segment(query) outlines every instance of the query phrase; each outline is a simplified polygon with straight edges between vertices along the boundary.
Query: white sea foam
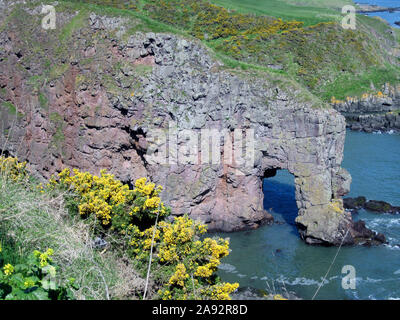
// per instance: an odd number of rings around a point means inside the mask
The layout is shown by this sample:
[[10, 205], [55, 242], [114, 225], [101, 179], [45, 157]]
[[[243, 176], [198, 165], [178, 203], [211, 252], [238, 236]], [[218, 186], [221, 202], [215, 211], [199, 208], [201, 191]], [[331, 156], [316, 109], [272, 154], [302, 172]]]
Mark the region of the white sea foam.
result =
[[370, 228], [378, 228], [384, 226], [387, 228], [396, 227], [400, 226], [400, 217], [396, 216], [397, 217], [389, 217], [389, 215], [385, 215], [385, 216], [380, 218], [376, 218], [372, 220], [366, 222], [367, 226]]
[[231, 273], [237, 273], [236, 267], [230, 264], [226, 263], [221, 263], [218, 268], [226, 272]]
[[385, 244], [384, 246], [389, 249], [394, 250], [400, 250], [400, 247], [397, 245]]
[[356, 282], [357, 284], [366, 283], [372, 283], [389, 282], [398, 281], [400, 280], [399, 278], [395, 278], [377, 279], [367, 277], [365, 278], [358, 277], [356, 278]]
[[[282, 282], [286, 285], [296, 286], [294, 285], [309, 286], [318, 285], [321, 283], [322, 279], [322, 277], [320, 281], [318, 281], [314, 279], [310, 279], [303, 277], [298, 277], [293, 280], [290, 280], [282, 276], [279, 278], [275, 280], [279, 283], [283, 283]], [[324, 285], [329, 283], [329, 280], [326, 280], [325, 278]]]

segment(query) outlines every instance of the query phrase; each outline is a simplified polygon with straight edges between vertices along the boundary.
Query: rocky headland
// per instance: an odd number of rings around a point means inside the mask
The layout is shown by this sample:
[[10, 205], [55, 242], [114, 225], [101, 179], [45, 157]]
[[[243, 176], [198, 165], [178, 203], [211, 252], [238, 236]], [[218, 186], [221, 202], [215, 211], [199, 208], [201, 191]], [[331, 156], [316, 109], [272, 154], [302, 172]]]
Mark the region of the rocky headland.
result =
[[[163, 198], [172, 208], [175, 215], [188, 213], [191, 217], [207, 223], [211, 231], [235, 231], [255, 228], [273, 219], [263, 208], [262, 179], [275, 174], [277, 170], [286, 169], [295, 176], [297, 206], [299, 210], [296, 222], [301, 236], [307, 243], [328, 245], [351, 244], [373, 240], [376, 236], [363, 226], [354, 223], [350, 213], [344, 210], [342, 198], [349, 190], [351, 178], [347, 171], [341, 167], [346, 129], [345, 118], [321, 101], [318, 105], [300, 86], [276, 74], [258, 71], [242, 71], [227, 69], [200, 41], [176, 34], [148, 32], [131, 29], [142, 22], [126, 18], [100, 15], [92, 12], [57, 11], [58, 29], [50, 32], [41, 28], [40, 7], [14, 9], [2, 7], [0, 15], [0, 22], [9, 21], [0, 31], [0, 82], [1, 128], [0, 145], [9, 153], [27, 161], [40, 179], [47, 179], [66, 167], [74, 167], [97, 174], [104, 167], [124, 182], [132, 184], [139, 177], [146, 176], [156, 183], [164, 186]], [[155, 163], [150, 160], [151, 137], [154, 130], [161, 128], [179, 139], [179, 133], [185, 130], [200, 133], [202, 129], [226, 130], [232, 135], [234, 129], [254, 129], [254, 166], [244, 168], [236, 164], [197, 164]], [[168, 143], [162, 140], [156, 147], [160, 150]], [[176, 124], [174, 133], [170, 133], [172, 123]], [[221, 146], [219, 151], [222, 158], [225, 152]]]
[[373, 5], [367, 4], [357, 3], [357, 12], [360, 13], [365, 13], [384, 12], [392, 12], [400, 10], [400, 7], [386, 7], [377, 5]]

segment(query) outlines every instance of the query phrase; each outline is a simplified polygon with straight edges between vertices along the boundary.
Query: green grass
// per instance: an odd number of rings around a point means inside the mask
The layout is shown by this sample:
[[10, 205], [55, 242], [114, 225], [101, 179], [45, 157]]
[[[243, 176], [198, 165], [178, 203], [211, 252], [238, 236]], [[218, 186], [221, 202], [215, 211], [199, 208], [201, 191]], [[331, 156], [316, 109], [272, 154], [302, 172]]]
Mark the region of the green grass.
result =
[[[104, 15], [112, 17], [120, 17], [130, 19], [130, 23], [129, 23], [126, 36], [133, 34], [138, 31], [149, 32], [160, 32], [187, 35], [182, 30], [150, 18], [136, 11], [117, 8], [116, 7], [90, 3], [84, 3], [72, 0], [61, 0], [57, 8], [62, 11], [71, 11], [75, 10], [82, 11], [82, 14], [76, 17], [76, 21], [70, 23], [65, 29], [61, 38], [65, 39], [71, 36], [73, 32], [84, 26], [85, 22], [85, 17], [89, 12], [93, 12], [99, 15]], [[52, 0], [47, 2], [51, 4]]]
[[59, 40], [62, 42], [71, 37], [72, 34], [77, 30], [78, 30], [86, 25], [89, 13], [83, 8], [81, 8], [77, 15], [73, 17], [70, 21], [62, 30], [59, 36]]
[[39, 92], [38, 97], [40, 107], [46, 110], [48, 110], [49, 106], [48, 108], [48, 100], [46, 96], [46, 95], [41, 92]]
[[30, 181], [23, 183], [14, 182], [4, 176], [0, 175], [0, 236], [7, 262], [15, 264], [23, 260], [34, 250], [45, 250], [51, 247], [55, 252], [54, 261], [61, 269], [59, 274], [62, 279], [75, 278], [80, 288], [75, 294], [77, 299], [104, 299], [108, 298], [120, 299], [137, 285], [133, 270], [113, 251], [102, 252], [91, 247], [91, 241], [95, 236], [92, 232], [91, 226], [79, 218], [69, 215], [61, 194], [52, 196], [35, 191], [35, 184]]
[[294, 20], [303, 21], [307, 25], [313, 25], [321, 22], [336, 21], [342, 18], [341, 11], [337, 10], [347, 4], [351, 4], [352, 0], [326, 0], [322, 1], [318, 0], [241, 0], [211, 0], [212, 3], [244, 13], [251, 13], [270, 16], [287, 20]]
[[16, 115], [17, 113], [16, 107], [10, 102], [8, 101], [4, 101], [2, 104], [3, 107], [7, 108], [10, 114]]
[[14, 266], [18, 264], [23, 263], [26, 259], [28, 255], [24, 252], [23, 252], [22, 248], [18, 246], [12, 238], [7, 236], [7, 231], [2, 224], [1, 226], [0, 224], [0, 236], [1, 256], [3, 260], [3, 261], [11, 264]]
[[372, 83], [378, 92], [385, 83], [400, 83], [400, 68], [396, 68], [389, 66], [385, 68], [372, 68], [366, 72], [359, 75], [351, 74], [347, 74], [337, 77], [334, 82], [331, 83], [324, 88], [323, 99], [328, 101], [333, 96], [339, 100], [343, 100], [347, 97], [356, 96], [360, 96], [364, 93], [371, 92], [371, 85]]
[[398, 28], [393, 29], [395, 30], [396, 39], [400, 47], [400, 29]]

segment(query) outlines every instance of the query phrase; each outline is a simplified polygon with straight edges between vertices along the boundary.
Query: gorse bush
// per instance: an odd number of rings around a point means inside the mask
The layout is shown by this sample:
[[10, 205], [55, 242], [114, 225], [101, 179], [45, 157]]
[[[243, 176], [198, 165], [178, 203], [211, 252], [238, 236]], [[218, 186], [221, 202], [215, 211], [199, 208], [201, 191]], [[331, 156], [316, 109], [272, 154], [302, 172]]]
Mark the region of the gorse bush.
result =
[[58, 267], [54, 265], [51, 257], [54, 253], [51, 248], [43, 252], [36, 250], [30, 255], [23, 264], [18, 264], [14, 266], [6, 261], [2, 256], [2, 248], [0, 243], [0, 299], [11, 300], [63, 300], [74, 299], [73, 290], [77, 289], [72, 278], [65, 283], [58, 283], [57, 278]]
[[136, 226], [129, 225], [127, 232], [130, 237], [129, 245], [132, 256], [144, 262], [148, 260], [150, 249], [154, 238], [154, 260], [154, 264], [165, 266], [166, 270], [161, 277], [160, 281], [164, 283], [163, 288], [157, 292], [162, 299], [229, 299], [229, 294], [238, 288], [239, 284], [220, 283], [219, 278], [215, 275], [221, 259], [229, 254], [229, 241], [221, 238], [214, 239], [210, 238], [201, 239], [201, 235], [207, 231], [206, 226], [185, 216], [174, 218], [173, 222], [160, 221], [157, 229], [151, 228], [142, 231]]
[[72, 191], [72, 198], [76, 203], [76, 209], [83, 219], [93, 217], [97, 219], [97, 233], [108, 239], [119, 249], [123, 248], [133, 260], [140, 271], [144, 273], [147, 267], [150, 255], [152, 254], [152, 269], [157, 270], [156, 282], [159, 288], [158, 296], [163, 299], [229, 299], [229, 294], [238, 289], [238, 284], [221, 283], [216, 274], [221, 259], [229, 254], [229, 242], [225, 239], [200, 238], [207, 230], [205, 225], [186, 216], [176, 217], [171, 221], [164, 220], [170, 215], [170, 209], [163, 204], [160, 198], [162, 187], [150, 182], [145, 178], [136, 179], [133, 191], [104, 170], [97, 176], [75, 169], [72, 176], [70, 169], [65, 169], [56, 177], [52, 177], [47, 187], [53, 191], [57, 189]]
[[6, 178], [10, 179], [14, 181], [20, 181], [27, 178], [26, 164], [28, 163], [24, 162], [19, 162], [17, 158], [0, 156], [0, 175]]
[[[34, 192], [54, 198], [64, 197], [70, 214], [87, 222], [92, 231], [92, 237], [102, 237], [110, 245], [110, 249], [130, 258], [135, 269], [131, 272], [139, 272], [144, 276], [148, 267], [150, 255], [152, 255], [151, 273], [153, 298], [170, 299], [230, 299], [229, 294], [238, 289], [238, 284], [222, 283], [216, 274], [221, 259], [229, 254], [229, 243], [227, 239], [203, 237], [207, 230], [205, 225], [186, 216], [169, 218], [171, 211], [162, 202], [160, 196], [162, 188], [144, 178], [136, 180], [133, 190], [102, 169], [99, 176], [77, 170], [65, 169], [56, 176], [52, 177], [47, 185], [40, 184], [35, 187], [30, 183], [19, 183], [21, 177], [28, 177], [25, 163], [20, 164], [16, 158], [2, 158], [2, 163], [8, 164], [0, 167], [2, 176], [11, 177], [18, 188], [28, 188], [29, 192]], [[26, 263], [14, 265], [2, 260], [2, 298], [13, 299], [71, 299], [74, 295], [72, 290], [84, 286], [85, 280], [81, 279], [75, 284], [66, 280], [62, 273], [59, 279], [64, 279], [62, 285], [53, 280], [57, 268], [52, 261], [53, 249], [43, 252], [36, 251], [29, 256]], [[20, 230], [27, 228], [17, 216], [15, 226]], [[48, 225], [49, 232], [65, 232], [56, 226]], [[37, 224], [44, 224], [38, 222], [28, 222], [34, 230]], [[5, 219], [10, 222], [15, 216], [7, 210], [11, 214]], [[52, 239], [52, 236], [41, 234], [44, 239]], [[93, 256], [90, 261], [97, 265]], [[29, 236], [23, 232], [19, 236]], [[24, 220], [34, 218], [26, 216]], [[61, 273], [65, 271], [62, 267]]]
[[[113, 175], [109, 174], [104, 170], [101, 171], [100, 177], [92, 175], [87, 172], [81, 172], [75, 168], [73, 171], [74, 175], [70, 176], [71, 172], [68, 168], [62, 171], [58, 176], [58, 181], [54, 177], [50, 180], [49, 187], [53, 187], [58, 186], [69, 189], [75, 192], [78, 199], [78, 211], [84, 218], [94, 214], [101, 222], [102, 226], [109, 226], [112, 219], [116, 221], [114, 228], [120, 224], [127, 223], [131, 220], [146, 221], [151, 221], [158, 215], [162, 217], [169, 215], [169, 209], [165, 207], [160, 198], [159, 195], [162, 190], [161, 186], [156, 187], [153, 183], [147, 182], [146, 177], [136, 181], [134, 190], [130, 190], [128, 186], [115, 179]], [[128, 216], [123, 214], [128, 211]]]

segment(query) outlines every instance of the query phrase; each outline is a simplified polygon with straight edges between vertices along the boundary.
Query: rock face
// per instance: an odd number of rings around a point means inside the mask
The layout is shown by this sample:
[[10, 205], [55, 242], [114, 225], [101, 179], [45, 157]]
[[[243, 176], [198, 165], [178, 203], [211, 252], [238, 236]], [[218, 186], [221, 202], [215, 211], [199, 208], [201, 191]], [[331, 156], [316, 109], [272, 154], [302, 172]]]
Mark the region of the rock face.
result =
[[379, 131], [383, 132], [393, 130], [400, 131], [400, 86], [394, 87], [387, 84], [382, 89], [381, 94], [377, 95], [366, 95], [359, 99], [349, 99], [346, 101], [337, 101], [332, 106], [346, 117], [347, 126], [352, 130], [363, 131], [370, 133]]
[[[67, 167], [74, 167], [97, 174], [104, 167], [125, 183], [132, 183], [139, 177], [146, 176], [156, 183], [164, 186], [163, 198], [172, 208], [175, 215], [188, 214], [209, 224], [209, 230], [233, 231], [254, 228], [273, 219], [263, 208], [262, 178], [273, 170], [286, 169], [295, 176], [297, 206], [299, 211], [296, 221], [303, 239], [311, 244], [340, 244], [347, 230], [353, 225], [350, 213], [344, 211], [341, 196], [348, 192], [351, 178], [341, 166], [345, 135], [345, 119], [331, 108], [313, 108], [308, 101], [301, 102], [302, 90], [275, 75], [265, 73], [229, 71], [219, 63], [201, 43], [173, 35], [136, 32], [130, 35], [125, 30], [138, 22], [71, 12], [57, 13], [59, 31], [50, 32], [40, 29], [40, 10], [29, 10], [20, 11], [0, 34], [1, 144], [10, 153], [29, 162], [31, 167], [40, 177], [47, 178]], [[223, 133], [235, 140], [234, 129], [254, 130], [254, 148], [246, 147], [246, 157], [254, 151], [254, 164], [244, 166], [236, 162], [177, 164], [171, 148], [171, 140], [176, 139], [179, 147], [184, 145], [183, 131], [202, 135], [202, 130], [210, 128]], [[154, 132], [161, 127], [167, 133], [170, 141], [158, 141], [156, 149], [160, 152], [167, 144], [170, 148], [168, 161], [154, 161]], [[218, 139], [217, 156], [228, 155]], [[70, 22], [72, 18], [81, 22], [79, 29], [73, 30]], [[199, 148], [192, 152], [199, 158], [208, 152]], [[344, 244], [352, 244], [355, 240], [349, 231]], [[27, 47], [27, 38], [35, 45]], [[183, 153], [178, 151], [178, 160]]]

